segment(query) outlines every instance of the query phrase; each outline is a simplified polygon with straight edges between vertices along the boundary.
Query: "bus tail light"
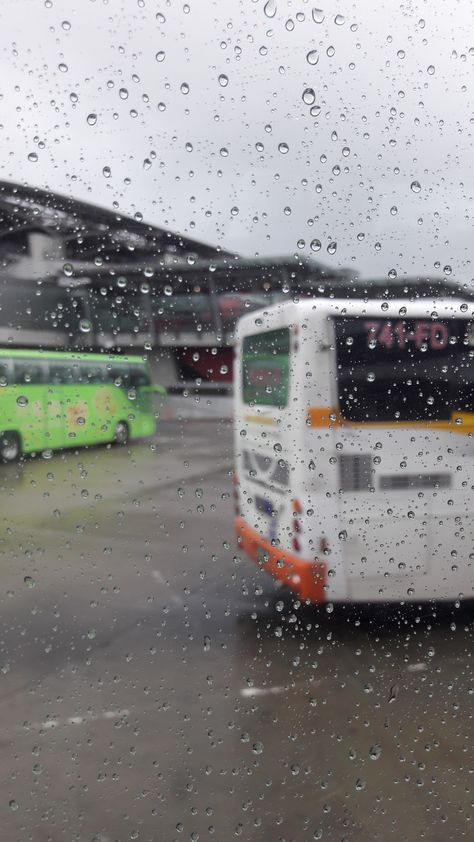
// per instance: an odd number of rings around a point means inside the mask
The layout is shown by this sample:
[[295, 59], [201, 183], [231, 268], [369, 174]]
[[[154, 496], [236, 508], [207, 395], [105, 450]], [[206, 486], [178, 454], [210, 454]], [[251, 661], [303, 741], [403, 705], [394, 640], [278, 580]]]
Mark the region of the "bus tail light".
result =
[[301, 503], [295, 498], [292, 502], [292, 511], [293, 515], [292, 522], [292, 530], [293, 534], [292, 541], [292, 545], [293, 549], [297, 552], [301, 552], [301, 543], [298, 535], [302, 533], [302, 524], [300, 516], [302, 511]]
[[238, 518], [240, 515], [240, 502], [238, 486], [239, 485], [237, 475], [234, 473], [232, 476], [233, 491], [234, 507], [235, 514]]
[[328, 542], [327, 537], [323, 536], [320, 538], [319, 545], [319, 549], [321, 554], [324, 555], [327, 553], [328, 547]]

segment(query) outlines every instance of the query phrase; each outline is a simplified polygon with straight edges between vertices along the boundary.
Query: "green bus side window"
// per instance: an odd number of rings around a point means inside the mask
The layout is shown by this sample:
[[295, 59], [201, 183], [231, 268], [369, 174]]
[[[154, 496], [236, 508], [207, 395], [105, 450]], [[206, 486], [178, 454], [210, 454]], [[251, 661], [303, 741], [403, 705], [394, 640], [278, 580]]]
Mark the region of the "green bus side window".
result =
[[143, 367], [137, 367], [131, 369], [130, 374], [130, 385], [133, 387], [140, 387], [149, 386], [151, 383], [150, 377], [147, 370]]
[[105, 375], [106, 373], [103, 366], [95, 364], [85, 365], [81, 366], [81, 373], [80, 382], [83, 384], [98, 384], [103, 383], [107, 379]]
[[42, 366], [33, 361], [27, 360], [14, 360], [14, 382], [18, 384], [38, 384], [44, 382]]

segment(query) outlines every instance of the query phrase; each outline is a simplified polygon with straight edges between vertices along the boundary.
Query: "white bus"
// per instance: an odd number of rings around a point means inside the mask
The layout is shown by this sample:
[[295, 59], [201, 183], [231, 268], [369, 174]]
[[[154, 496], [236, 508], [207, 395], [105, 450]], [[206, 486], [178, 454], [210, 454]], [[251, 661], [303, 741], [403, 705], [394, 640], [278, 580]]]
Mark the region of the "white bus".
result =
[[235, 384], [236, 530], [240, 549], [294, 592], [299, 600], [313, 603], [451, 600], [474, 597], [474, 303], [459, 299], [377, 300], [330, 300], [321, 298], [277, 305], [242, 318], [237, 329]]

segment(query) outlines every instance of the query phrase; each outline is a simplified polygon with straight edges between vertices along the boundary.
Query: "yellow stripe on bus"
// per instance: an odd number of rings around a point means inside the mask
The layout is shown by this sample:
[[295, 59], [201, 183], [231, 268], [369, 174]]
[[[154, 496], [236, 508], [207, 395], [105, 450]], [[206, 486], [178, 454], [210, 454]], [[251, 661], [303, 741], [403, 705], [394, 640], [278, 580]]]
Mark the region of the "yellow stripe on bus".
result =
[[432, 429], [443, 431], [450, 431], [462, 434], [474, 434], [474, 413], [451, 413], [451, 420], [436, 421], [423, 420], [411, 421], [404, 420], [398, 421], [349, 421], [344, 419], [338, 409], [314, 407], [307, 410], [308, 426], [316, 428], [343, 427], [373, 427], [389, 429], [404, 427]]
[[275, 425], [276, 423], [275, 419], [271, 417], [267, 416], [253, 415], [245, 415], [244, 420], [249, 423], [259, 423], [265, 425]]

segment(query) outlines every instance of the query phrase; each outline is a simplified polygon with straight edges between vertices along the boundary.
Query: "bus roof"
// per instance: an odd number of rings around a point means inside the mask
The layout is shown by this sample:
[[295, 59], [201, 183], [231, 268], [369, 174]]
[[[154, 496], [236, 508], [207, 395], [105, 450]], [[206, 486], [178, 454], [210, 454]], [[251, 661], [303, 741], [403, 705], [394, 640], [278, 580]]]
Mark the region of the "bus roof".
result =
[[144, 365], [147, 361], [137, 355], [122, 355], [110, 354], [106, 352], [102, 353], [92, 353], [71, 351], [67, 352], [51, 351], [47, 349], [40, 349], [36, 348], [26, 349], [18, 349], [0, 348], [0, 358], [28, 358], [47, 359], [52, 358], [62, 360], [74, 361], [101, 362], [117, 362], [139, 364]]
[[315, 298], [296, 301], [279, 302], [267, 308], [253, 311], [240, 319], [236, 332], [236, 337], [258, 333], [262, 330], [266, 330], [292, 323], [298, 323], [316, 314], [322, 317], [336, 316], [395, 318], [448, 319], [453, 318], [474, 319], [474, 301], [450, 298], [436, 299], [421, 298], [414, 301], [403, 298], [387, 300], [373, 299], [340, 299]]

